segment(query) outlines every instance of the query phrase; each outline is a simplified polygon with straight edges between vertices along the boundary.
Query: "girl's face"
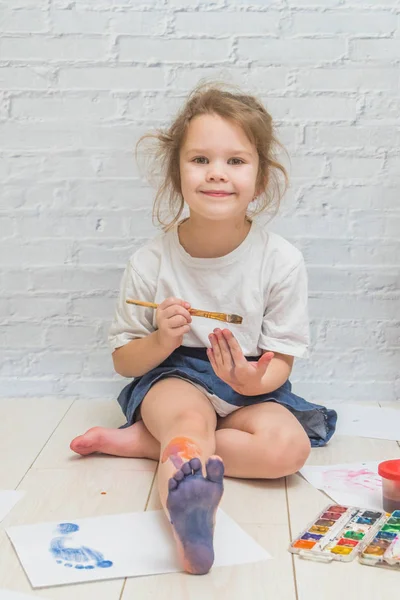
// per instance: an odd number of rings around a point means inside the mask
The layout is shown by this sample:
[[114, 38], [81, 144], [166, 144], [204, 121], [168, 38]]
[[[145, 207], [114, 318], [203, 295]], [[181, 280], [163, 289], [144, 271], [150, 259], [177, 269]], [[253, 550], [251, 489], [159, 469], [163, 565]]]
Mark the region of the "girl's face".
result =
[[256, 195], [256, 182], [259, 160], [256, 148], [249, 140], [240, 126], [217, 115], [200, 115], [191, 120], [180, 153], [180, 166], [181, 186], [183, 198], [190, 208], [190, 212], [211, 220], [220, 220], [245, 217], [247, 207]]

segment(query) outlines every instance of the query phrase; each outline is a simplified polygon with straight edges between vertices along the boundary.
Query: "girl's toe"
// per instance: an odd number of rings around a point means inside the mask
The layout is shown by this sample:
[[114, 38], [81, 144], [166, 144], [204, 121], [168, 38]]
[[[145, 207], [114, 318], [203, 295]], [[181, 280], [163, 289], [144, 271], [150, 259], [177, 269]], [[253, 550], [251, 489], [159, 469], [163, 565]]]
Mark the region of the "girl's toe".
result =
[[173, 477], [178, 483], [184, 479], [184, 472], [183, 474], [182, 470], [178, 470], [174, 475]]
[[168, 487], [169, 491], [171, 491], [175, 490], [178, 486], [178, 483], [173, 477], [169, 479], [168, 483]]
[[210, 457], [207, 462], [206, 465], [207, 479], [216, 483], [221, 483], [223, 479], [224, 473], [224, 465], [219, 457], [215, 456], [216, 457]]
[[192, 473], [192, 468], [189, 460], [189, 462], [184, 463], [181, 468], [181, 471], [185, 474], [183, 475], [188, 475]]
[[201, 471], [202, 467], [202, 466], [201, 462], [199, 458], [193, 458], [195, 459], [191, 459], [190, 464], [191, 467], [195, 473]]

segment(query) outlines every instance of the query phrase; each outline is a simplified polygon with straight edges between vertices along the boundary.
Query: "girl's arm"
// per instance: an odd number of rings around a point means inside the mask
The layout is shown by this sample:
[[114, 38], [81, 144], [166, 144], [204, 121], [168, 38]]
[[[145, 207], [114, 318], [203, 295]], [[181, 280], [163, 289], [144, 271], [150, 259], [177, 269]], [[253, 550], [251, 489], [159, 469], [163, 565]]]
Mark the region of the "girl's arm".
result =
[[[271, 361], [266, 372], [263, 377], [260, 386], [260, 390], [258, 394], [270, 393], [276, 390], [286, 382], [291, 373], [295, 357], [275, 352], [274, 351], [274, 356]], [[264, 355], [267, 351], [263, 351]], [[253, 393], [252, 395], [257, 395]]]
[[117, 373], [125, 377], [138, 377], [143, 375], [163, 362], [172, 352], [173, 348], [164, 346], [160, 343], [159, 330], [157, 330], [152, 333], [142, 338], [137, 338], [118, 348], [112, 354], [114, 368]]

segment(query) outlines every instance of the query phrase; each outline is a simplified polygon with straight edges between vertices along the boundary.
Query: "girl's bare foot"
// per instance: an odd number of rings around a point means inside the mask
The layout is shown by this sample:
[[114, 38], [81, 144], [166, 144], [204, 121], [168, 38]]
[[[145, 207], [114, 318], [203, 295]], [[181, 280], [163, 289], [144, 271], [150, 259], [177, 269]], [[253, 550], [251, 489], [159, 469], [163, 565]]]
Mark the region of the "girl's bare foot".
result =
[[211, 568], [214, 560], [213, 539], [216, 512], [223, 493], [223, 485], [224, 465], [219, 456], [211, 456], [206, 463], [206, 478], [202, 473], [202, 466], [199, 458], [194, 458], [184, 464], [169, 481], [169, 491], [167, 501], [167, 505], [182, 564], [185, 571], [194, 574], [206, 574]]
[[142, 419], [134, 424], [124, 429], [119, 429], [99, 427], [95, 427], [90, 429], [84, 434], [75, 438], [70, 445], [71, 450], [83, 456], [97, 452], [124, 457], [145, 458], [149, 458], [155, 460], [159, 460], [160, 446], [156, 439], [152, 436], [145, 426]]

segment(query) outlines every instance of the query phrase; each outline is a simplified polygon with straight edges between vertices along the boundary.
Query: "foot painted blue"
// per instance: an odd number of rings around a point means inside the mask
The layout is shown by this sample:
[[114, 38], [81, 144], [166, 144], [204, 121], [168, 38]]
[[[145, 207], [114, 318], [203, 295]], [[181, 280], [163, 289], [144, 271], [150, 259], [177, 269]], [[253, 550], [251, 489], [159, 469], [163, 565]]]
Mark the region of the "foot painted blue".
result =
[[218, 457], [207, 460], [206, 469], [207, 476], [203, 477], [200, 459], [195, 458], [184, 464], [169, 481], [169, 492], [167, 500], [167, 506], [175, 533], [181, 544], [183, 553], [182, 560], [185, 570], [194, 574], [203, 574], [209, 571], [214, 561], [213, 539], [215, 514], [223, 493], [223, 485], [224, 465]]

